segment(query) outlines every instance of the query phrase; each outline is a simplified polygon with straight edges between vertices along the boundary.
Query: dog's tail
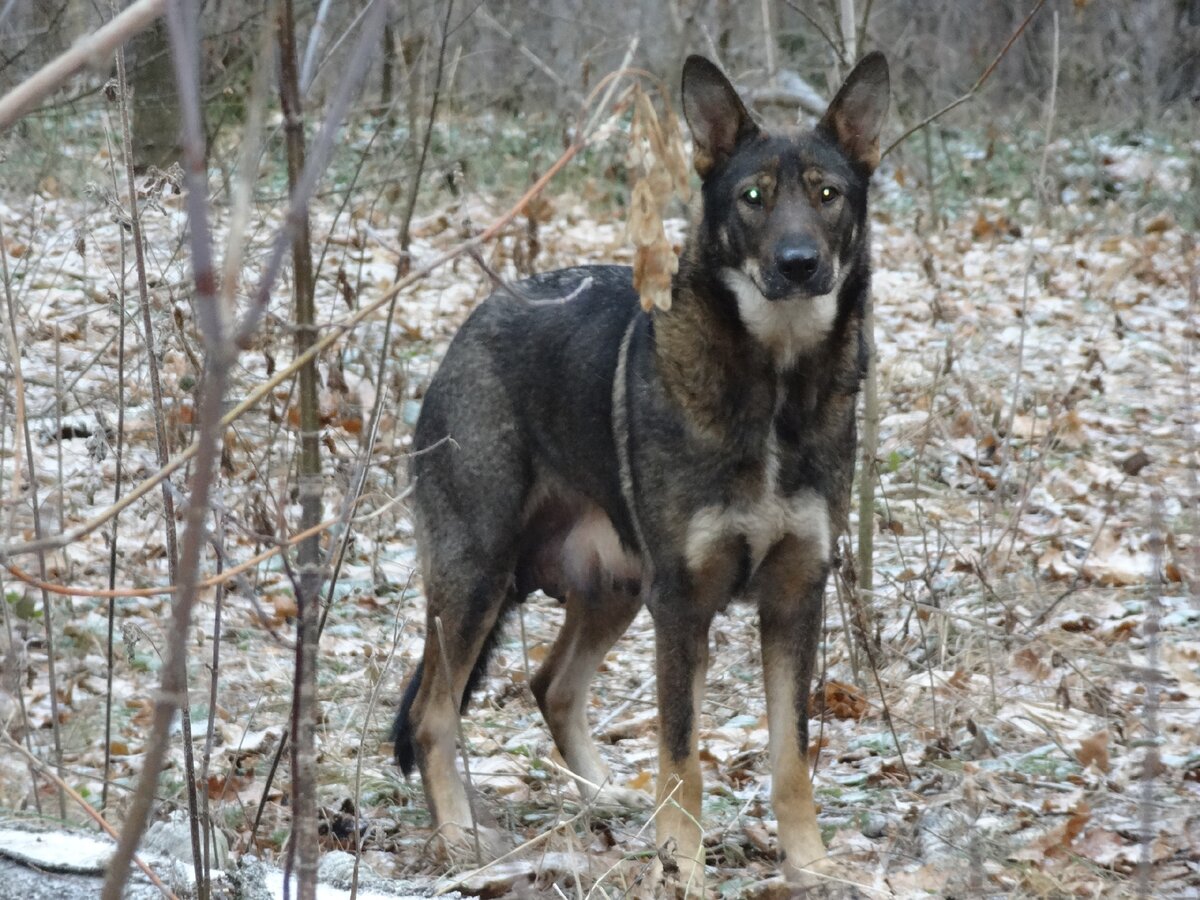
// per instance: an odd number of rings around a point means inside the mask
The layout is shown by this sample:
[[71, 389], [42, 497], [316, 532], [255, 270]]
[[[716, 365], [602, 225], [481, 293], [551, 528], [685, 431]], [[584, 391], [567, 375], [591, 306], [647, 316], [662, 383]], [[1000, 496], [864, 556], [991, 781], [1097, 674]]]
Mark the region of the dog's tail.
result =
[[421, 684], [424, 671], [424, 661], [418, 665], [406, 687], [391, 731], [395, 760], [406, 777], [412, 774], [415, 762], [415, 746], [412, 733], [411, 708]]
[[[413, 705], [425, 674], [425, 666], [423, 660], [418, 665], [406, 687], [391, 732], [395, 761], [406, 777], [412, 774], [416, 761], [416, 749], [413, 720], [411, 714]], [[465, 715], [471, 697], [486, 673], [489, 661], [497, 643], [505, 620], [514, 605], [511, 599], [505, 604], [499, 617], [485, 641], [472, 669], [460, 702], [459, 713]]]

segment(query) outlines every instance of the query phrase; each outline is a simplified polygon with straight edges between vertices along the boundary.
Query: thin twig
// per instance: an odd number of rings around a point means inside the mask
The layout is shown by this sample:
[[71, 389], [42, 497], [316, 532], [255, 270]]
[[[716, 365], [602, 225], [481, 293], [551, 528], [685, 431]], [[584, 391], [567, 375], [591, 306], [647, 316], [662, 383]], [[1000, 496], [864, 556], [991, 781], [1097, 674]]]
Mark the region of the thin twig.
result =
[[[1007, 418], [1000, 448], [1005, 458], [1011, 441], [1017, 406], [1019, 402], [1029, 318], [1028, 312], [1036, 253], [1034, 236], [1043, 219], [1046, 205], [1046, 177], [1056, 112], [1057, 89], [1059, 73], [1059, 39], [1057, 11], [1053, 12], [1053, 51], [1051, 63], [1051, 82], [1045, 121], [1045, 131], [1042, 150], [1034, 192], [1035, 205], [1034, 220], [1028, 231], [1026, 249], [1026, 263], [1022, 281], [1022, 290], [1017, 355]], [[1000, 470], [993, 493], [996, 505], [993, 511], [998, 513], [1000, 505], [1004, 500], [1007, 466]], [[998, 517], [993, 514], [993, 521]]]
[[[18, 640], [17, 630], [13, 625], [15, 609], [12, 603], [0, 603], [0, 613], [3, 619], [9, 652], [18, 665], [24, 665], [25, 640]], [[0, 458], [5, 458], [7, 450], [5, 439], [8, 433], [9, 388], [9, 381], [5, 378], [4, 391], [0, 395]], [[21, 723], [29, 722], [23, 679], [18, 678], [10, 690], [16, 695]], [[6, 522], [8, 533], [12, 533], [18, 503], [12, 501], [9, 505], [10, 512]], [[35, 809], [39, 817], [43, 814], [40, 792], [35, 789], [31, 792]], [[19, 496], [20, 469], [14, 469], [13, 484], [13, 501]], [[32, 728], [22, 728], [26, 749], [32, 753]], [[0, 259], [4, 263], [0, 269], [3, 273], [6, 291], [11, 290], [9, 279], [10, 274], [6, 259]], [[36, 770], [29, 763], [30, 784], [35, 785]], [[3, 480], [6, 467], [0, 465], [0, 496], [2, 496]], [[8, 255], [0, 249], [0, 258]], [[3, 589], [2, 594], [7, 598], [7, 591]], [[0, 236], [0, 248], [4, 247]], [[0, 588], [4, 587], [0, 581]]]
[[[117, 350], [117, 413], [114, 486], [113, 503], [120, 503], [123, 480], [125, 406], [125, 360], [126, 304], [125, 276], [127, 263], [125, 231], [120, 228], [119, 265], [116, 289], [118, 321]], [[110, 596], [107, 606], [105, 719], [105, 754], [100, 808], [107, 811], [112, 755], [111, 745], [116, 599]], [[118, 552], [119, 516], [113, 516], [109, 552], [109, 591], [115, 590]], [[110, 165], [115, 195], [118, 189], [116, 168]], [[110, 144], [110, 162], [113, 157]]]
[[[16, 321], [16, 304], [12, 292], [3, 229], [0, 225], [0, 273], [3, 277], [4, 298], [9, 323], [4, 336], [7, 343], [15, 390], [15, 411], [17, 420], [14, 433], [23, 435], [25, 465], [27, 476], [29, 501], [31, 505], [35, 538], [41, 538], [42, 532], [37, 470], [25, 403], [25, 391]], [[63, 762], [59, 711], [53, 612], [47, 591], [42, 590], [43, 625], [45, 630], [49, 689], [55, 762], [57, 769], [61, 772]], [[44, 550], [37, 553], [39, 572], [44, 582], [47, 573]], [[65, 795], [59, 786], [58, 799], [60, 817], [66, 819]], [[14, 466], [13, 485], [15, 493], [19, 480], [19, 468]]]
[[[180, 590], [180, 585], [166, 585], [159, 587], [111, 589], [94, 589], [64, 586], [40, 579], [12, 564], [6, 564], [2, 567], [19, 580], [29, 585], [58, 595], [105, 598], [122, 598], [147, 597], [174, 594]], [[199, 581], [196, 586], [202, 590], [224, 585], [270, 558], [312, 536], [320, 533], [344, 522], [344, 518], [340, 516], [335, 519], [330, 519], [281, 540], [273, 546], [224, 571]]]
[[794, 0], [785, 0], [787, 6], [800, 15], [814, 28], [833, 52], [838, 62], [844, 65], [846, 61], [844, 57], [843, 50], [820, 23], [816, 20], [812, 14], [799, 3]]
[[307, 94], [308, 89], [312, 81], [316, 59], [316, 52], [319, 45], [330, 5], [330, 0], [321, 0], [313, 24], [310, 28], [299, 79], [299, 90], [301, 95]]
[[335, 149], [335, 139], [353, 98], [377, 47], [376, 39], [388, 6], [383, 0], [372, 0], [362, 27], [358, 43], [353, 49], [347, 74], [340, 82], [334, 97], [328, 108], [321, 128], [311, 146], [302, 172], [296, 180], [282, 228], [271, 250], [266, 268], [257, 286], [253, 299], [237, 327], [234, 341], [239, 348], [248, 349], [266, 313], [272, 291], [295, 233], [306, 217], [308, 205]]
[[[370, 693], [366, 710], [362, 720], [356, 759], [354, 785], [352, 794], [355, 819], [355, 863], [352, 871], [349, 900], [356, 900], [360, 865], [363, 846], [363, 829], [358, 827], [361, 792], [363, 761], [368, 754], [367, 739], [374, 711], [386, 680], [387, 675], [396, 654], [402, 633], [407, 623], [407, 619], [401, 620], [400, 615], [404, 608], [403, 604], [396, 604], [396, 612], [393, 622], [392, 642]], [[409, 589], [415, 569], [410, 574], [401, 595]]]
[[[291, 725], [291, 831], [284, 870], [285, 886], [289, 881], [294, 859], [298, 859], [299, 897], [303, 900], [315, 900], [318, 846], [315, 786], [318, 779], [316, 747], [318, 632], [321, 573], [319, 536], [314, 535], [298, 545], [297, 615]], [[317, 365], [314, 357], [299, 370], [299, 414], [298, 493], [301, 529], [318, 523], [322, 514], [322, 492]], [[282, 0], [276, 36], [280, 58], [279, 93], [283, 112], [289, 193], [295, 196], [306, 156], [303, 112], [299, 82], [293, 0]], [[306, 202], [294, 205], [289, 216], [293, 278], [294, 333], [297, 356], [314, 342], [316, 327], [315, 291], [308, 206]]]
[[1139, 804], [1140, 820], [1140, 852], [1136, 880], [1138, 897], [1146, 899], [1152, 896], [1151, 878], [1153, 847], [1157, 831], [1156, 820], [1155, 786], [1163, 766], [1158, 745], [1160, 740], [1158, 717], [1162, 680], [1159, 668], [1161, 637], [1163, 566], [1165, 536], [1161, 495], [1156, 492], [1151, 499], [1150, 532], [1150, 547], [1153, 559], [1153, 571], [1143, 630], [1146, 648], [1146, 663], [1143, 669], [1143, 723], [1147, 736], [1142, 764]]
[[[403, 271], [399, 274], [407, 274], [408, 257], [411, 241], [410, 228], [427, 159], [440, 99], [445, 63], [445, 56], [453, 7], [453, 0], [446, 0], [445, 16], [442, 24], [433, 91], [427, 120], [423, 135], [421, 149], [406, 192], [406, 204], [401, 218], [400, 237], [401, 265]], [[486, 14], [481, 7], [480, 12]]]
[[[132, 239], [145, 346], [148, 352], [144, 354], [151, 386], [157, 460], [159, 467], [166, 466], [171, 456], [164, 415], [164, 405], [149, 294], [144, 242], [135, 179], [128, 86], [123, 47], [118, 47], [116, 54], [117, 86], [121, 127], [122, 153], [126, 177], [128, 214]], [[181, 725], [187, 798], [194, 873], [198, 885], [204, 885], [201, 857], [193, 746], [191, 738], [190, 705], [187, 701], [187, 678], [185, 672], [180, 680], [183, 697], [181, 703]], [[173, 584], [178, 583], [179, 553], [174, 499], [168, 481], [164, 481], [162, 493], [168, 574], [168, 580]]]
[[197, 451], [179, 565], [179, 592], [176, 596], [167, 633], [166, 659], [141, 773], [115, 853], [109, 865], [102, 896], [106, 900], [121, 900], [128, 877], [130, 861], [143, 835], [154, 800], [155, 790], [165, 757], [171, 723], [186, 694], [186, 660], [192, 610], [196, 600], [200, 559], [205, 531], [204, 524], [220, 451], [221, 413], [225, 389], [237, 352], [228, 342], [216, 292], [207, 209], [207, 182], [199, 84], [199, 25], [196, 2], [169, 5], [167, 13], [168, 33], [175, 65], [182, 126], [182, 145], [188, 191], [188, 213], [191, 256], [196, 291], [195, 308], [208, 353], [198, 409]]
[[983, 86], [1014, 43], [1019, 38], [1033, 18], [1046, 2], [1046, 0], [1037, 0], [1036, 4], [1009, 38], [996, 56], [968, 91], [910, 128], [888, 146], [880, 156], [884, 159], [897, 147], [913, 134], [922, 129], [972, 98]]
[[[215, 735], [215, 723], [218, 705], [223, 602], [225, 595], [224, 584], [215, 590], [213, 620], [212, 653], [208, 710], [205, 739], [198, 782], [205, 787], [201, 795], [201, 821], [203, 829], [204, 879], [199, 891], [201, 898], [211, 897], [211, 866], [210, 853], [213, 845], [214, 831], [210, 812], [208, 780]], [[216, 515], [215, 520], [215, 532], [212, 543], [219, 549], [224, 545], [224, 530], [221, 515]], [[217, 574], [222, 573], [223, 555], [217, 552]]]

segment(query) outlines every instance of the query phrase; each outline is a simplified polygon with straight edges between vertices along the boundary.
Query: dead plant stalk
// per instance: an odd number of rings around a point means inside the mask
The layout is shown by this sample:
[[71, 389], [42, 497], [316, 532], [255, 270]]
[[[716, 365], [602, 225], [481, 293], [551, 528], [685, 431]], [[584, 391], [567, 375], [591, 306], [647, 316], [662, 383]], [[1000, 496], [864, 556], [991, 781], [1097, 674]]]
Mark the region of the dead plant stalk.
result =
[[[143, 234], [135, 180], [128, 84], [123, 47], [117, 47], [116, 62], [123, 159], [126, 181], [128, 210], [145, 346], [148, 351], [145, 356], [151, 389], [158, 466], [165, 467], [170, 459], [170, 448], [165, 423], [163, 398], [148, 285]], [[198, 808], [185, 656], [176, 661], [185, 670], [179, 674], [181, 725], [193, 866], [197, 884], [201, 887], [201, 900], [206, 900], [199, 840]], [[179, 553], [174, 498], [170, 481], [164, 481], [162, 485], [164, 525], [169, 582], [178, 583]]]
[[[125, 412], [125, 363], [126, 307], [125, 273], [127, 268], [126, 237], [122, 228], [119, 249], [119, 276], [116, 286], [118, 322], [117, 349], [117, 420], [113, 503], [120, 502], [123, 483]], [[112, 722], [116, 596], [108, 597], [107, 610], [105, 716], [104, 740], [105, 744], [101, 805], [101, 810], [107, 810], [112, 766]], [[109, 591], [116, 591], [116, 582], [119, 536], [119, 516], [113, 516], [109, 549]], [[120, 192], [109, 133], [106, 129], [106, 139], [109, 149], [110, 171], [115, 196]]]
[[[35, 538], [40, 539], [42, 535], [41, 511], [38, 490], [37, 468], [25, 404], [25, 385], [22, 370], [16, 319], [16, 303], [13, 295], [6, 253], [1, 251], [6, 242], [0, 226], [0, 261], [8, 323], [5, 335], [14, 384], [16, 422], [14, 432], [23, 435], [24, 457], [28, 486], [28, 499], [31, 505]], [[50, 700], [55, 764], [59, 773], [63, 763], [56, 666], [56, 650], [53, 614], [48, 591], [41, 590], [42, 607], [47, 659], [48, 683]], [[20, 502], [20, 469], [14, 466], [13, 486], [13, 498]], [[39, 551], [37, 555], [39, 572], [44, 582], [47, 573], [45, 551]], [[66, 819], [65, 795], [60, 784], [57, 792], [60, 817]]]
[[103, 890], [103, 900], [121, 900], [129, 873], [129, 864], [146, 828], [166, 750], [171, 722], [185, 695], [186, 656], [192, 609], [197, 597], [200, 557], [205, 535], [204, 519], [207, 514], [220, 446], [222, 406], [228, 375], [236, 358], [236, 348], [230, 343], [216, 293], [207, 210], [206, 168], [200, 103], [198, 10], [195, 3], [172, 3], [167, 10], [168, 33], [177, 75], [183, 131], [182, 146], [188, 192], [187, 200], [197, 317], [207, 347], [206, 366], [198, 408], [197, 450], [178, 571], [180, 590], [176, 597], [169, 625], [161, 688], [156, 701], [142, 772], [132, 799], [116, 852], [110, 862]]

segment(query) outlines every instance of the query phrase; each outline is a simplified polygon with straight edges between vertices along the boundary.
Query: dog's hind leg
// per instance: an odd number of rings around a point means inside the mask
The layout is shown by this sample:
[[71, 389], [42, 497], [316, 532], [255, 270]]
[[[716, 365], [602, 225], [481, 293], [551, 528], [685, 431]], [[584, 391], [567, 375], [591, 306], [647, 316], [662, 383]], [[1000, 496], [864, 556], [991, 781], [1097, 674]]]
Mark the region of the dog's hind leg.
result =
[[[476, 573], [467, 580], [464, 575], [472, 570], [467, 560], [456, 561], [462, 568], [458, 577], [430, 577], [426, 637], [419, 681], [409, 707], [400, 713], [407, 726], [407, 735], [398, 734], [397, 740], [409, 739], [421, 774], [427, 800], [447, 847], [457, 852], [473, 846], [472, 829], [481, 811], [472, 809], [462, 778], [458, 775], [456, 745], [459, 714], [467, 687], [497, 624], [508, 593], [510, 577]], [[479, 827], [485, 856], [497, 856], [503, 843], [497, 830]]]
[[822, 621], [822, 597], [828, 571], [828, 540], [787, 535], [768, 554], [752, 580], [751, 590], [758, 601], [769, 726], [769, 742], [772, 771], [772, 801], [778, 820], [778, 834], [784, 873], [788, 880], [812, 887], [829, 868], [816, 816], [808, 757], [808, 700]]
[[[580, 777], [578, 783], [581, 795], [602, 805], [645, 807], [649, 802], [649, 797], [637, 791], [619, 788], [609, 783], [609, 769], [602, 759], [591, 736], [587, 715], [588, 687], [595, 673], [613, 644], [625, 631], [641, 606], [639, 594], [616, 589], [597, 597], [589, 597], [574, 591], [568, 592], [564, 624], [545, 662], [531, 681], [531, 687], [558, 749], [571, 771]], [[597, 795], [597, 785], [603, 788]]]

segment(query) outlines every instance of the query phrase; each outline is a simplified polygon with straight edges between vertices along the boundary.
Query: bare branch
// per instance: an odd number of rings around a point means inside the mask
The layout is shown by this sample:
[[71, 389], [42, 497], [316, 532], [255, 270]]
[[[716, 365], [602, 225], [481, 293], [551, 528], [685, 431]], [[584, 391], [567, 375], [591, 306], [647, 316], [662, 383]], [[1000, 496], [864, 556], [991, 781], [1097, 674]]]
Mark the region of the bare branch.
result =
[[377, 38], [386, 16], [387, 4], [381, 0], [372, 0], [351, 57], [350, 69], [340, 83], [336, 94], [328, 109], [321, 129], [313, 143], [303, 171], [292, 194], [284, 225], [272, 248], [267, 267], [258, 285], [253, 299], [236, 330], [235, 344], [244, 349], [256, 333], [269, 303], [272, 288], [280, 272], [294, 233], [307, 213], [307, 206], [332, 155], [335, 138], [355, 93], [377, 48]]
[[69, 78], [94, 60], [106, 60], [115, 48], [148, 26], [162, 14], [167, 0], [138, 0], [118, 16], [90, 36], [79, 40], [68, 50], [0, 98], [0, 132], [4, 131]]

